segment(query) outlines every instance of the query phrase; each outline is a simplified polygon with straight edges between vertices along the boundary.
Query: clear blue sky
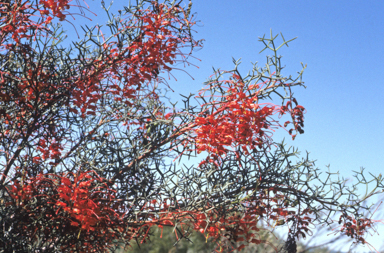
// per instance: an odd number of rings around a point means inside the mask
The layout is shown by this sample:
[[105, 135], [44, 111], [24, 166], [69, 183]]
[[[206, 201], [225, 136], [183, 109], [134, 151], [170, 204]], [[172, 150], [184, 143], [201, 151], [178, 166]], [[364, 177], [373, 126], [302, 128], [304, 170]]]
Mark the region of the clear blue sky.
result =
[[[311, 159], [317, 159], [316, 165], [325, 170], [328, 163], [332, 172], [340, 171], [341, 175], [348, 178], [352, 175], [352, 171], [365, 167], [366, 171], [377, 175], [384, 172], [384, 134], [382, 128], [384, 124], [384, 80], [382, 76], [384, 69], [384, 52], [383, 48], [384, 34], [384, 1], [354, 1], [348, 0], [328, 1], [262, 1], [194, 0], [192, 11], [201, 22], [195, 27], [197, 39], [205, 39], [204, 48], [194, 54], [202, 61], [191, 61], [201, 68], [188, 67], [187, 71], [196, 79], [194, 80], [182, 72], [174, 73], [179, 82], [169, 82], [177, 92], [185, 94], [194, 93], [202, 88], [202, 84], [212, 73], [212, 67], [230, 70], [233, 66], [232, 58], [242, 58], [242, 71], [247, 72], [251, 67], [250, 62], [258, 61], [260, 66], [265, 65], [265, 54], [257, 54], [263, 47], [257, 38], [269, 33], [271, 28], [276, 33], [282, 32], [285, 39], [298, 38], [280, 51], [285, 65], [283, 75], [292, 75], [301, 70], [300, 61], [308, 65], [303, 77], [307, 89], [298, 87], [295, 92], [299, 103], [307, 109], [305, 117], [305, 134], [299, 135], [293, 143], [288, 134], [283, 131], [275, 133], [275, 140], [280, 140], [285, 136], [288, 143], [297, 147], [305, 154], [305, 150], [311, 152]], [[92, 12], [101, 13], [100, 2], [87, 0]], [[86, 14], [95, 22], [104, 23], [102, 14], [95, 18], [90, 14]], [[378, 250], [383, 240], [376, 236], [372, 241]], [[115, 1], [115, 7], [128, 1]], [[360, 249], [367, 251], [367, 247]]]

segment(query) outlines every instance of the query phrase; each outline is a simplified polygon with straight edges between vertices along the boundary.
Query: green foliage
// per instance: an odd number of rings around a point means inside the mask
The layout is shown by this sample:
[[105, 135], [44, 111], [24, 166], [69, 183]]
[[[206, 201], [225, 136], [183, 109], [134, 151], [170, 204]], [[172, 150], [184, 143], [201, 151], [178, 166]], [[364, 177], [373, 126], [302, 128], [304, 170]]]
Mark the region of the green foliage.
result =
[[[129, 253], [185, 253], [209, 253], [213, 252], [215, 245], [211, 238], [206, 239], [204, 235], [198, 232], [193, 231], [187, 239], [183, 238], [177, 242], [173, 227], [164, 227], [161, 238], [161, 229], [157, 228], [153, 228], [153, 233], [149, 241], [141, 244], [141, 243], [132, 242], [130, 247], [120, 252]], [[236, 253], [254, 253], [258, 252], [269, 253], [275, 253], [277, 247], [277, 252], [284, 252], [283, 249], [285, 242], [284, 238], [283, 238], [277, 234], [273, 234], [266, 230], [260, 232], [260, 239], [268, 241], [271, 244], [250, 244], [245, 248], [239, 251], [237, 250], [231, 252]], [[334, 251], [325, 246], [319, 247], [306, 245], [305, 243], [298, 243], [297, 248], [297, 253], [336, 253], [339, 251]]]

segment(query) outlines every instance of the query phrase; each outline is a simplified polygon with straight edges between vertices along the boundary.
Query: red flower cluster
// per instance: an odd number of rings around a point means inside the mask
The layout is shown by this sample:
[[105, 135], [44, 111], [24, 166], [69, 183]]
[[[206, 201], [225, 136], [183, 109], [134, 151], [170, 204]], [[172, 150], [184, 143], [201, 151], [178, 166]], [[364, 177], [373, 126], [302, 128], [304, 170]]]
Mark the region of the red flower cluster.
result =
[[[295, 130], [299, 132], [300, 134], [304, 133], [303, 126], [304, 128], [304, 113], [306, 112], [304, 107], [298, 104], [295, 98], [292, 98], [292, 100], [295, 104], [297, 106], [293, 107], [292, 106], [292, 102], [288, 101], [285, 106], [281, 106], [280, 111], [280, 117], [286, 113], [288, 111], [291, 115], [292, 119], [292, 123], [294, 127], [289, 130], [289, 134], [291, 135], [293, 140], [295, 139], [296, 135], [297, 134], [293, 135], [292, 133], [294, 129]], [[286, 121], [283, 127], [287, 127], [287, 125], [291, 123], [290, 121]]]
[[[303, 106], [297, 105], [296, 99], [292, 98], [292, 102], [296, 103], [296, 107], [292, 108], [291, 101], [288, 101], [285, 106], [280, 106], [271, 104], [259, 104], [259, 94], [262, 89], [263, 84], [252, 85], [246, 86], [238, 75], [232, 74], [230, 80], [218, 81], [209, 84], [210, 87], [203, 91], [211, 90], [216, 88], [221, 90], [221, 95], [217, 96], [209, 103], [203, 105], [205, 109], [195, 120], [196, 148], [198, 153], [206, 151], [215, 157], [224, 155], [233, 150], [238, 155], [236, 150], [239, 148], [243, 154], [248, 155], [249, 151], [256, 148], [260, 148], [264, 145], [269, 145], [272, 136], [267, 135], [267, 131], [275, 127], [280, 127], [280, 124], [272, 119], [267, 119], [274, 114], [278, 112], [280, 117], [288, 112], [291, 116], [294, 125], [294, 129], [290, 129], [289, 133], [294, 140], [293, 130], [303, 133], [302, 127], [304, 127], [303, 121], [305, 112]], [[284, 126], [285, 128], [291, 121], [287, 121]], [[211, 98], [215, 97], [212, 94]]]
[[[72, 112], [79, 113], [77, 109], [79, 108], [83, 117], [88, 114], [95, 115], [97, 108], [94, 104], [101, 99], [100, 90], [106, 91], [106, 95], [112, 95], [114, 100], [123, 101], [130, 106], [133, 98], [137, 96], [137, 91], [141, 90], [143, 84], [148, 84], [158, 77], [159, 72], [163, 70], [169, 71], [173, 68], [167, 65], [175, 63], [177, 55], [181, 54], [180, 49], [185, 42], [184, 40], [191, 40], [190, 36], [183, 39], [176, 36], [177, 32], [176, 28], [182, 30], [194, 24], [186, 19], [181, 19], [175, 14], [181, 11], [176, 7], [170, 8], [162, 4], [155, 4], [157, 12], [146, 10], [138, 11], [135, 17], [139, 20], [137, 24], [122, 25], [122, 26], [115, 36], [119, 36], [120, 33], [124, 33], [128, 30], [137, 29], [141, 29], [141, 34], [128, 44], [118, 47], [118, 42], [105, 43], [103, 54], [96, 60], [94, 60], [91, 68], [83, 71], [82, 78], [71, 81], [74, 88], [72, 92]], [[101, 84], [102, 79], [106, 83], [110, 84], [106, 87]]]
[[[98, 226], [105, 223], [112, 222], [111, 219], [119, 220], [119, 215], [111, 208], [107, 206], [114, 202], [114, 191], [110, 189], [102, 178], [98, 177], [96, 173], [82, 173], [79, 175], [74, 177], [73, 182], [66, 176], [61, 177], [61, 183], [57, 189], [59, 197], [55, 204], [58, 213], [62, 210], [70, 216], [72, 221], [70, 225], [81, 227], [82, 230], [94, 230]], [[98, 182], [102, 185], [97, 186]]]
[[[49, 10], [51, 10], [53, 15], [57, 17], [62, 21], [66, 18], [66, 15], [63, 14], [63, 10], [71, 8], [70, 7], [69, 3], [70, 1], [68, 0], [40, 0], [40, 4], [42, 4], [44, 9], [42, 10], [41, 8], [40, 13], [43, 15], [48, 15], [49, 13], [48, 9]], [[45, 21], [46, 23], [48, 22], [49, 24], [50, 20], [52, 19], [46, 19], [49, 20], [49, 21]]]
[[[27, 224], [33, 224], [34, 220], [41, 219], [41, 214], [39, 210], [44, 210], [45, 225], [52, 221], [59, 221], [60, 225], [62, 229], [61, 233], [68, 233], [77, 236], [77, 240], [81, 236], [85, 241], [91, 237], [95, 238], [100, 237], [109, 238], [109, 242], [119, 237], [118, 233], [127, 230], [121, 220], [123, 213], [118, 213], [118, 210], [122, 210], [122, 204], [115, 200], [115, 191], [108, 187], [106, 179], [100, 178], [94, 171], [78, 173], [77, 175], [71, 174], [60, 175], [56, 174], [39, 174], [38, 176], [21, 181], [17, 180], [10, 186], [9, 195], [13, 200], [6, 205], [15, 205], [23, 208], [27, 213], [28, 219], [25, 224], [24, 230], [27, 235], [36, 229]], [[44, 226], [45, 233], [51, 233], [55, 227]], [[56, 231], [54, 236], [61, 236]]]
[[53, 159], [59, 159], [61, 155], [61, 150], [62, 152], [63, 148], [58, 142], [56, 142], [53, 138], [47, 146], [45, 139], [41, 139], [38, 144], [40, 145], [36, 148], [36, 149], [41, 152], [41, 157], [37, 156], [35, 158], [35, 163], [37, 163], [42, 160]]
[[[14, 0], [13, 3], [9, 1], [5, 2], [0, 2], [0, 13], [2, 14], [0, 18], [0, 23], [3, 24], [0, 29], [0, 46], [8, 48], [13, 44], [3, 44], [9, 34], [11, 36], [12, 40], [18, 44], [20, 43], [20, 39], [25, 38], [29, 38], [33, 35], [27, 33], [32, 29], [45, 30], [44, 25], [49, 24], [54, 17], [59, 17], [61, 22], [65, 19], [66, 15], [62, 14], [64, 10], [70, 8], [69, 0], [42, 0], [32, 3], [28, 0]], [[37, 17], [38, 22], [33, 21], [30, 17], [36, 16], [37, 12], [44, 18], [40, 19]], [[52, 10], [52, 16], [49, 15]]]
[[339, 218], [339, 224], [343, 223], [342, 227], [340, 231], [340, 232], [344, 233], [349, 237], [350, 237], [363, 244], [367, 243], [363, 237], [366, 231], [366, 229], [372, 227], [374, 222], [370, 219], [365, 218], [355, 219], [351, 216], [346, 214], [342, 214]]
[[[248, 148], [252, 149], [259, 147], [268, 142], [269, 138], [264, 131], [271, 128], [272, 123], [267, 120], [267, 117], [278, 111], [276, 106], [270, 105], [261, 106], [258, 102], [257, 92], [253, 92], [249, 95], [252, 87], [245, 87], [238, 75], [233, 74], [231, 79], [222, 83], [230, 85], [222, 96], [223, 100], [220, 102], [213, 102], [211, 106], [206, 110], [207, 112], [214, 111], [210, 114], [201, 113], [195, 120], [197, 127], [195, 131], [197, 144], [196, 147], [198, 153], [205, 151], [221, 156], [225, 154], [229, 151], [229, 147], [235, 148], [239, 146], [246, 155], [248, 152]], [[223, 89], [226, 87], [219, 86]]]

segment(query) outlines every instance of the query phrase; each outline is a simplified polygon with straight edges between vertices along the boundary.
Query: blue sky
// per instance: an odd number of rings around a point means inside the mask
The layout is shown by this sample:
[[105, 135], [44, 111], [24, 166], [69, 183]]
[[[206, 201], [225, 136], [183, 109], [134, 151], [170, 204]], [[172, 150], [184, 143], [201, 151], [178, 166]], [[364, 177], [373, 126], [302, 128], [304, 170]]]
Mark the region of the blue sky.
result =
[[[352, 1], [348, 0], [328, 1], [262, 1], [194, 0], [192, 11], [200, 22], [195, 28], [197, 39], [205, 39], [204, 48], [193, 55], [202, 61], [192, 60], [200, 68], [188, 67], [187, 71], [195, 80], [182, 72], [174, 72], [179, 82], [169, 82], [177, 93], [187, 94], [196, 92], [203, 87], [202, 83], [212, 74], [212, 67], [230, 70], [233, 66], [232, 58], [242, 58], [241, 70], [245, 73], [251, 68], [250, 62], [258, 61], [260, 66], [265, 65], [265, 54], [257, 54], [264, 47], [257, 39], [265, 34], [269, 35], [271, 28], [274, 34], [282, 32], [285, 39], [298, 38], [280, 51], [283, 56], [282, 62], [286, 65], [282, 75], [292, 75], [301, 70], [301, 62], [308, 65], [303, 77], [307, 89], [298, 87], [295, 91], [298, 102], [306, 108], [304, 133], [292, 141], [287, 133], [281, 130], [273, 134], [276, 141], [285, 137], [288, 144], [298, 147], [304, 155], [306, 149], [311, 153], [310, 157], [317, 160], [316, 166], [325, 170], [328, 163], [332, 172], [339, 171], [341, 175], [347, 178], [352, 175], [352, 171], [365, 167], [366, 171], [377, 175], [384, 172], [384, 136], [382, 128], [384, 124], [383, 101], [384, 95], [383, 64], [384, 54], [383, 46], [384, 34], [384, 1]], [[92, 12], [101, 13], [100, 2], [87, 0]], [[104, 23], [103, 14], [97, 17], [87, 14], [94, 22]], [[370, 240], [378, 250], [382, 241], [379, 236]], [[114, 1], [116, 7], [125, 1]], [[360, 250], [368, 251], [367, 247]]]
[[[269, 33], [271, 28], [275, 33], [282, 32], [286, 39], [298, 37], [288, 48], [282, 48], [280, 54], [284, 56], [282, 60], [286, 65], [285, 75], [294, 74], [301, 69], [300, 61], [308, 65], [303, 77], [307, 89], [298, 88], [295, 93], [299, 103], [307, 109], [305, 117], [305, 134], [298, 137], [292, 144], [310, 152], [320, 168], [330, 163], [332, 168], [348, 175], [350, 170], [357, 170], [362, 166], [372, 173], [384, 173], [384, 150], [381, 145], [384, 141], [384, 135], [380, 127], [384, 122], [384, 115], [382, 111], [384, 92], [383, 81], [380, 76], [384, 66], [384, 51], [382, 47], [384, 36], [384, 18], [381, 12], [384, 8], [384, 1], [374, 1], [364, 5], [356, 1], [237, 1], [235, 5], [233, 1], [196, 1], [193, 7], [197, 13], [197, 17], [204, 25], [198, 28], [197, 36], [205, 39], [204, 48], [194, 55], [202, 60], [199, 71], [191, 68], [190, 74], [195, 77], [196, 81], [188, 81], [185, 91], [189, 92], [193, 83], [197, 89], [201, 87], [201, 82], [212, 73], [211, 67], [229, 69], [233, 67], [231, 57], [242, 58], [244, 74], [251, 67], [250, 62], [258, 61], [260, 66], [265, 65], [265, 56], [257, 54], [263, 47], [257, 38]], [[289, 137], [284, 132], [275, 134], [276, 138], [286, 136], [289, 141]]]

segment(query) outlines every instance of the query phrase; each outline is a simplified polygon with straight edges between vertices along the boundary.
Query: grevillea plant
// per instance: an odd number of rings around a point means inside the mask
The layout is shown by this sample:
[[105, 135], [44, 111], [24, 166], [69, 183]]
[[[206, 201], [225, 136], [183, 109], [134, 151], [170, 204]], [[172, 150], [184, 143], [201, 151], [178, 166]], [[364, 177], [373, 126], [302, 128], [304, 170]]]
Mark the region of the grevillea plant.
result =
[[[188, 64], [194, 49], [203, 45], [193, 37], [195, 21], [191, 12], [192, 2], [138, 0], [115, 15], [100, 1], [109, 18], [106, 27], [84, 28], [84, 37], [64, 48], [65, 35], [60, 25], [74, 15], [73, 8], [86, 9], [79, 1], [57, 0], [0, 0], [0, 195], [0, 252], [111, 252], [134, 243], [144, 243], [150, 240], [152, 227], [174, 227], [176, 241], [184, 239], [194, 230], [215, 241], [217, 253], [245, 248], [248, 243], [263, 244], [271, 243], [260, 238], [260, 230], [272, 230], [277, 226], [287, 226], [288, 236], [285, 251], [295, 252], [297, 239], [310, 235], [317, 225], [339, 223], [338, 231], [360, 243], [367, 244], [364, 236], [378, 221], [367, 215], [376, 211], [364, 204], [370, 197], [381, 192], [384, 186], [381, 176], [368, 180], [361, 172], [356, 175], [358, 183], [349, 188], [344, 181], [328, 177], [324, 182], [308, 156], [296, 164], [289, 160], [299, 152], [273, 140], [273, 132], [280, 129], [295, 139], [296, 135], [304, 133], [304, 108], [293, 95], [292, 89], [303, 85], [301, 79], [304, 68], [296, 78], [282, 76], [281, 57], [277, 55], [278, 49], [292, 41], [283, 41], [280, 46], [275, 45], [278, 36], [259, 39], [272, 54], [262, 69], [255, 64], [247, 76], [238, 71], [239, 61], [234, 61], [235, 67], [232, 71], [215, 71], [198, 94], [183, 97], [184, 106], [178, 108], [167, 99], [164, 89], [170, 89], [165, 77], [171, 77], [176, 63]], [[362, 198], [355, 193], [358, 185], [371, 185], [376, 186]], [[179, 166], [187, 158], [192, 158], [195, 163]], [[272, 103], [272, 96], [281, 99], [281, 103]]]

